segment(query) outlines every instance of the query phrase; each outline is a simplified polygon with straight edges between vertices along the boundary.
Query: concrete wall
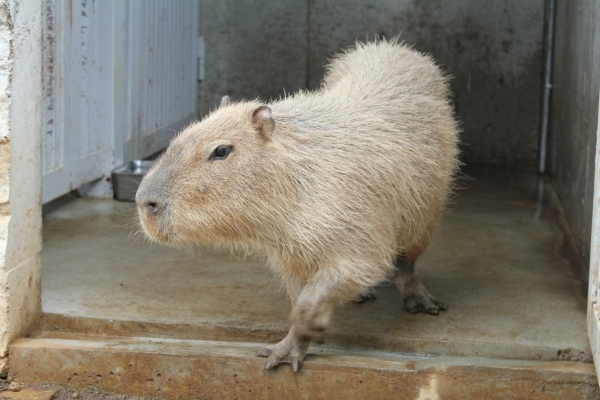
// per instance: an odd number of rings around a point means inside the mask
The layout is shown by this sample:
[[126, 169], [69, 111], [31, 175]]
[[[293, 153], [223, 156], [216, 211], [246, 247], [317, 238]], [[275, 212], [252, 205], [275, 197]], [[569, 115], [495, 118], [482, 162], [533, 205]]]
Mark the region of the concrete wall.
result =
[[587, 262], [590, 250], [594, 179], [594, 169], [600, 86], [600, 0], [557, 0], [556, 21], [556, 33], [553, 76], [553, 86], [550, 127], [551, 147], [550, 160], [554, 183], [578, 243], [580, 254]]
[[40, 259], [41, 245], [41, 169], [40, 165], [41, 117], [40, 111], [41, 85], [41, 2], [36, 0], [0, 0], [0, 371], [5, 369], [8, 343], [14, 339], [25, 335], [39, 318], [41, 310], [40, 299], [41, 289], [40, 285], [41, 269]]
[[318, 87], [328, 57], [358, 40], [372, 39], [381, 35], [389, 38], [402, 33], [402, 40], [425, 52], [431, 53], [453, 79], [452, 83], [458, 116], [462, 121], [463, 158], [470, 162], [515, 163], [530, 163], [537, 159], [543, 49], [544, 0], [491, 0], [483, 2], [479, 0], [368, 0], [317, 0], [269, 2], [262, 0], [240, 2], [211, 0], [202, 3], [201, 18], [203, 22], [202, 33], [207, 41], [206, 80], [201, 86], [200, 115], [225, 94], [234, 94], [233, 98], [278, 97], [284, 87], [288, 92], [307, 87]]
[[206, 80], [199, 85], [199, 114], [204, 115], [218, 104], [223, 95], [230, 95], [232, 100], [251, 99], [258, 97], [265, 99], [280, 97], [285, 91], [293, 92], [306, 86], [307, 76], [307, 27], [308, 1], [288, 0], [269, 1], [265, 0], [207, 0], [201, 2], [200, 13], [200, 33], [204, 36], [206, 43]]

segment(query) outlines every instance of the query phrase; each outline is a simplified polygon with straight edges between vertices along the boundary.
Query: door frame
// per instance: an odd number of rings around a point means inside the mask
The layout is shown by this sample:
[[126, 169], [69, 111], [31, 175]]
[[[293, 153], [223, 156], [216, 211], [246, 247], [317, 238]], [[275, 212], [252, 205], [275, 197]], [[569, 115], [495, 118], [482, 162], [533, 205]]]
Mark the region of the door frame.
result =
[[589, 273], [589, 280], [587, 310], [587, 320], [588, 334], [592, 351], [593, 358], [595, 362], [597, 374], [600, 380], [600, 298], [599, 300], [600, 292], [600, 100], [597, 125], [595, 162], [594, 183], [593, 210]]

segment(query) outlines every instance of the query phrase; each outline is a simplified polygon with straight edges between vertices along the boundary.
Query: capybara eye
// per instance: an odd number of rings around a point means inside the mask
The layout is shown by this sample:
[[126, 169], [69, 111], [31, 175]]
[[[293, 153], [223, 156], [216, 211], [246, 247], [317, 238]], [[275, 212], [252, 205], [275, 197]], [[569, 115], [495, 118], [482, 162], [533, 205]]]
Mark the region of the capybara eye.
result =
[[224, 145], [221, 145], [216, 148], [215, 149], [211, 155], [210, 160], [222, 160], [226, 158], [230, 153], [233, 147]]

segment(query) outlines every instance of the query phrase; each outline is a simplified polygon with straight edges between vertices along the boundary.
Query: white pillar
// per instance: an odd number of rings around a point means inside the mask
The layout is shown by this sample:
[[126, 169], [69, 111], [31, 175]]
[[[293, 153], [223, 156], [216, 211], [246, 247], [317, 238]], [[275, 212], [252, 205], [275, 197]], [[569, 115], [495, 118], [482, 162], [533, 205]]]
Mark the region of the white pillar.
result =
[[8, 344], [16, 338], [24, 336], [35, 327], [41, 312], [41, 269], [40, 254], [42, 246], [41, 235], [41, 120], [41, 98], [42, 92], [41, 79], [42, 57], [41, 45], [42, 7], [40, 0], [0, 0], [0, 370], [6, 370]]

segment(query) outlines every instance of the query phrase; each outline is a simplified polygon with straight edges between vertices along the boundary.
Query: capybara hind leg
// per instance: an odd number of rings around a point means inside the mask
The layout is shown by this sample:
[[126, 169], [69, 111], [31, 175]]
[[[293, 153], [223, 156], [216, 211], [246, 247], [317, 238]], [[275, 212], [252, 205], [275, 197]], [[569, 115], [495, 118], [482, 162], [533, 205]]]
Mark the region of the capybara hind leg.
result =
[[405, 309], [414, 314], [420, 312], [433, 315], [438, 315], [440, 310], [444, 311], [448, 309], [447, 305], [433, 297], [428, 291], [417, 275], [414, 269], [414, 259], [408, 259], [404, 254], [397, 257], [396, 270], [394, 280], [403, 298]]
[[310, 340], [300, 339], [292, 326], [286, 337], [279, 343], [266, 347], [258, 352], [256, 356], [268, 358], [265, 368], [269, 370], [282, 363], [290, 363], [294, 372], [298, 371], [307, 352], [310, 345]]

